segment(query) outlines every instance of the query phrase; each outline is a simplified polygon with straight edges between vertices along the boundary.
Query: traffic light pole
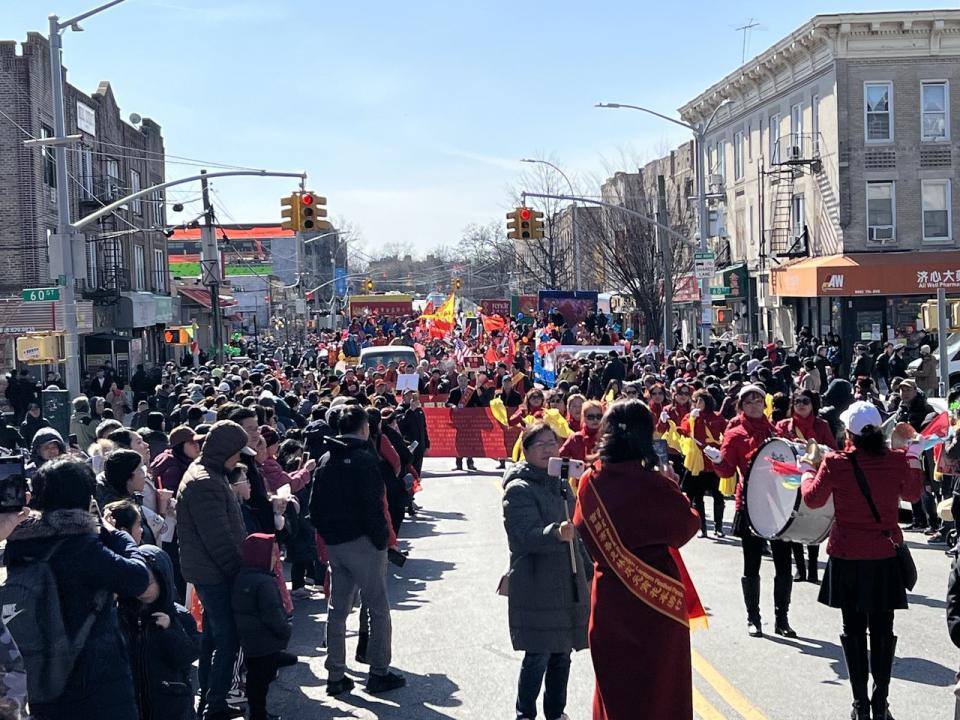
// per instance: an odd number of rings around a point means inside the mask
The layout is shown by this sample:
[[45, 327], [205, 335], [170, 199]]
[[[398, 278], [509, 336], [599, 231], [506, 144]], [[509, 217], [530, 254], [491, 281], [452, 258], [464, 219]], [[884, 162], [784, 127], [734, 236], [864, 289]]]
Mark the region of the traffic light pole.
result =
[[218, 366], [223, 364], [223, 357], [222, 328], [219, 293], [221, 281], [221, 266], [214, 224], [214, 212], [209, 199], [208, 182], [205, 171], [201, 171], [202, 200], [204, 211], [204, 224], [202, 230], [203, 239], [201, 244], [202, 260], [202, 266], [201, 271], [204, 281], [209, 287], [211, 307], [211, 331], [214, 350], [214, 361]]

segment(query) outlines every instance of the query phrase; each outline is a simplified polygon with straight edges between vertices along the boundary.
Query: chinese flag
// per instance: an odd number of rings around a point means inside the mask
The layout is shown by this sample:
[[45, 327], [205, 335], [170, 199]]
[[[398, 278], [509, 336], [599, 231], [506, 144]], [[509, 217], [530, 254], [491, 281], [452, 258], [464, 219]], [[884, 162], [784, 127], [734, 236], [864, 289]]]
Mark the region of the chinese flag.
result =
[[499, 357], [496, 351], [492, 345], [485, 352], [484, 359], [487, 364], [494, 364], [498, 361]]
[[489, 316], [483, 315], [482, 319], [484, 330], [489, 333], [503, 330], [506, 324], [502, 317], [499, 315], [495, 315]]

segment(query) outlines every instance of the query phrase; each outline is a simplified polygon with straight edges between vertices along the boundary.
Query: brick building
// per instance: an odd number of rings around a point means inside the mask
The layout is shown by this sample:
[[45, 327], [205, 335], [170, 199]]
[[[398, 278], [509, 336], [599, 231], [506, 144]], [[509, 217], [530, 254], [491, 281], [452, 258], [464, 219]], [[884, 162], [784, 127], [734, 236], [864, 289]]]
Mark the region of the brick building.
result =
[[[21, 288], [51, 286], [47, 242], [56, 225], [56, 176], [52, 149], [23, 147], [24, 139], [53, 136], [53, 127], [48, 40], [32, 32], [22, 44], [12, 41], [0, 42], [0, 188], [0, 364], [11, 365], [13, 337], [29, 327], [38, 331], [60, 329], [56, 304], [31, 307], [18, 303]], [[103, 218], [85, 231], [86, 261], [76, 268], [81, 339], [81, 363], [88, 369], [109, 359], [123, 378], [141, 361], [148, 365], [165, 360], [161, 329], [175, 316], [169, 286], [165, 240], [160, 230], [166, 223], [163, 195], [157, 192]], [[70, 180], [70, 217], [73, 222], [126, 194], [164, 182], [164, 144], [159, 124], [131, 115], [132, 122], [124, 121], [109, 83], [103, 81], [91, 95], [64, 82], [67, 135], [81, 134], [83, 141], [68, 148], [67, 163]]]
[[[737, 309], [748, 316], [758, 314], [757, 335], [793, 341], [793, 328], [808, 325], [815, 336], [839, 331], [847, 357], [855, 341], [910, 340], [915, 333], [919, 305], [941, 285], [954, 293], [960, 286], [957, 214], [959, 198], [952, 185], [957, 169], [960, 97], [950, 91], [960, 80], [960, 10], [818, 15], [679, 109], [685, 122], [702, 122], [724, 101], [706, 140], [710, 186], [725, 198], [717, 205], [727, 220], [710, 242], [744, 266], [750, 287], [757, 287]], [[722, 288], [726, 280], [718, 275], [711, 284]]]

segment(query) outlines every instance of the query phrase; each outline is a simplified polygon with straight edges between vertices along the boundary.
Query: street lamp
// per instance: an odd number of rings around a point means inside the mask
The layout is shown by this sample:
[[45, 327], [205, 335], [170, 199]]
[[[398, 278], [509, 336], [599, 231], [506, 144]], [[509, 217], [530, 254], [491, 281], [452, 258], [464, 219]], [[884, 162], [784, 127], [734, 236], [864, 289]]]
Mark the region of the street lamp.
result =
[[[705, 168], [707, 160], [706, 155], [706, 136], [719, 110], [730, 103], [730, 99], [724, 99], [714, 110], [706, 122], [700, 122], [695, 125], [684, 122], [644, 107], [630, 104], [612, 103], [597, 103], [594, 107], [614, 109], [631, 109], [647, 113], [690, 130], [695, 135], [697, 146], [697, 160], [696, 173], [698, 192], [699, 249], [703, 251], [707, 249], [706, 240], [708, 229], [708, 215], [706, 203], [706, 197], [707, 193]], [[703, 296], [704, 281], [699, 281], [701, 304]], [[708, 344], [709, 337], [704, 337], [704, 344]], [[702, 316], [697, 322], [702, 328]]]
[[[577, 290], [582, 289], [581, 274], [581, 261], [579, 239], [577, 231], [577, 206], [576, 201], [572, 201], [572, 232], [575, 257], [575, 281]], [[554, 164], [545, 160], [524, 158], [519, 162], [535, 164], [542, 164], [551, 168], [561, 175], [567, 183], [570, 191], [571, 196], [576, 195], [572, 183], [564, 172]]]
[[57, 230], [64, 275], [60, 279], [63, 313], [65, 369], [67, 388], [71, 398], [81, 394], [80, 384], [79, 342], [73, 249], [74, 241], [74, 232], [70, 225], [70, 201], [66, 151], [67, 143], [61, 57], [62, 46], [61, 33], [68, 28], [74, 31], [82, 31], [79, 22], [120, 3], [125, 0], [112, 0], [92, 10], [62, 22], [53, 13], [49, 17], [49, 42], [52, 103], [52, 112], [54, 124], [54, 142], [57, 206]]

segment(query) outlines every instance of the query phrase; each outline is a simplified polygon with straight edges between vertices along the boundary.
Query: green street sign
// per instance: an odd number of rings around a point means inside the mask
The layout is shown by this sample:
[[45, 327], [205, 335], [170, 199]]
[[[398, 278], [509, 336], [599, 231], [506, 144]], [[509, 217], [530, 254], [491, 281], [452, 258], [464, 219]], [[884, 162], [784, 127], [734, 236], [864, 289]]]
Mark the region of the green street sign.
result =
[[729, 296], [733, 293], [730, 287], [709, 287], [710, 295], [715, 296]]
[[24, 301], [31, 302], [36, 302], [55, 301], [60, 300], [60, 287], [53, 287], [51, 288], [42, 288], [26, 289], [22, 291], [21, 296]]

